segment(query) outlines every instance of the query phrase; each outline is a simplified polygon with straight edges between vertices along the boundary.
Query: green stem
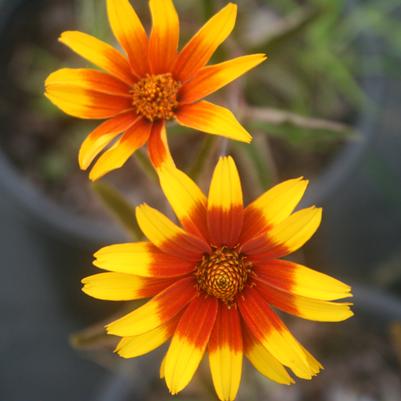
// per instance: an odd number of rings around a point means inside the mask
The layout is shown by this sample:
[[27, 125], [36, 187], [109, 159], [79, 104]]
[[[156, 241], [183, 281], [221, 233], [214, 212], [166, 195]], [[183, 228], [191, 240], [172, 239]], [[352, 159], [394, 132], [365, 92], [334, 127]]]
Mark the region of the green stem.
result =
[[158, 178], [156, 173], [153, 167], [150, 162], [148, 157], [144, 154], [142, 150], [139, 150], [134, 153], [137, 162], [139, 166], [143, 171], [151, 180], [152, 181], [158, 183]]
[[207, 135], [204, 140], [199, 151], [198, 156], [192, 165], [190, 169], [190, 176], [196, 181], [199, 177], [210, 154], [213, 148], [216, 138], [210, 135]]
[[203, 5], [204, 15], [205, 19], [208, 19], [213, 15], [214, 11], [214, 5], [213, 0], [203, 0]]
[[133, 239], [138, 240], [142, 238], [142, 233], [133, 216], [134, 211], [131, 204], [119, 191], [105, 183], [99, 182], [91, 184], [94, 191], [98, 196], [100, 200], [107, 209], [117, 220], [121, 225], [124, 228], [130, 233]]

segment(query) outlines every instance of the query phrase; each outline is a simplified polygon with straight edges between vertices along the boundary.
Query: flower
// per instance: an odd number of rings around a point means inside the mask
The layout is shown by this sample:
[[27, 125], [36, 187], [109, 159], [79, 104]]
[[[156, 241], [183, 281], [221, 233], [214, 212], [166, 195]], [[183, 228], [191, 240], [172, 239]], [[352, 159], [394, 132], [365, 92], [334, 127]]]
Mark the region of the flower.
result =
[[243, 354], [247, 357], [259, 372], [278, 383], [291, 384], [293, 380], [286, 368], [300, 378], [310, 379], [320, 371], [321, 365], [293, 336], [272, 307], [305, 319], [321, 321], [341, 321], [353, 316], [349, 303], [339, 303], [331, 301], [352, 296], [349, 286], [333, 278], [296, 263], [280, 259], [300, 248], [316, 232], [321, 220], [321, 208], [311, 207], [293, 213], [307, 186], [307, 181], [301, 178], [286, 181], [274, 187], [243, 208], [241, 182], [232, 157], [222, 157], [213, 174], [208, 199], [188, 176], [174, 167], [165, 165], [159, 172], [161, 186], [183, 228], [178, 226], [158, 211], [145, 204], [138, 206], [136, 212], [138, 224], [150, 242], [119, 244], [103, 248], [95, 254], [95, 266], [110, 271], [85, 278], [83, 291], [93, 297], [108, 300], [129, 300], [151, 297], [149, 301], [128, 314], [107, 325], [107, 333], [122, 337], [115, 351], [123, 357], [130, 358], [150, 352], [172, 338], [161, 368], [161, 374], [173, 395], [188, 385], [207, 349], [213, 382], [220, 400], [234, 400], [240, 383]]
[[59, 40], [78, 54], [106, 72], [91, 69], [61, 69], [49, 75], [45, 83], [45, 95], [57, 106], [67, 114], [83, 119], [106, 119], [84, 140], [79, 153], [79, 162], [81, 169], [86, 170], [100, 153], [110, 144], [115, 143], [100, 156], [90, 172], [90, 179], [95, 180], [107, 173], [122, 166], [135, 151], [147, 143], [150, 158], [154, 166], [158, 167], [165, 162], [173, 163], [165, 137], [165, 123], [174, 119], [178, 124], [208, 133], [250, 143], [251, 137], [228, 109], [201, 99], [223, 87], [266, 59], [264, 54], [248, 55], [217, 64], [206, 66], [215, 51], [230, 34], [234, 27], [237, 11], [236, 4], [230, 3], [208, 21], [192, 38], [181, 51], [177, 52], [179, 37], [179, 20], [172, 0], [149, 0], [153, 24], [149, 39], [138, 17], [128, 0], [107, 0], [107, 8], [110, 25], [115, 37], [125, 52], [126, 57], [106, 43], [82, 32], [70, 31], [62, 33]]

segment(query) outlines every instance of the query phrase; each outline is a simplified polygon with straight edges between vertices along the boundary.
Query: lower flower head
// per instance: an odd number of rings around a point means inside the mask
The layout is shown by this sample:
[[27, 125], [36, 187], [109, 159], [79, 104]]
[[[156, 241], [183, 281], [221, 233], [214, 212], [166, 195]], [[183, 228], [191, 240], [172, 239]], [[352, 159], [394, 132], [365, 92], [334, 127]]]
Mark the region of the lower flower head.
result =
[[272, 188], [246, 207], [243, 206], [241, 183], [233, 158], [223, 156], [216, 167], [207, 198], [189, 177], [174, 167], [166, 166], [159, 170], [160, 185], [181, 223], [181, 228], [158, 211], [144, 204], [137, 207], [136, 213], [138, 223], [149, 242], [119, 244], [103, 248], [95, 254], [95, 266], [109, 271], [83, 279], [83, 291], [96, 298], [114, 300], [151, 299], [145, 304], [106, 326], [108, 333], [121, 337], [116, 352], [123, 357], [130, 358], [144, 354], [171, 340], [161, 368], [161, 374], [172, 394], [179, 392], [189, 383], [206, 351], [208, 355], [212, 378], [218, 397], [223, 401], [235, 399], [240, 383], [243, 355], [247, 358], [260, 373], [276, 382], [289, 385], [294, 382], [293, 376], [309, 380], [321, 370], [321, 365], [292, 335], [273, 307], [301, 318], [320, 321], [341, 321], [351, 317], [350, 303], [333, 301], [351, 296], [350, 287], [340, 281], [296, 263], [281, 259], [300, 248], [316, 232], [321, 220], [321, 208], [311, 207], [294, 212], [307, 187], [307, 181], [301, 178], [286, 181]]

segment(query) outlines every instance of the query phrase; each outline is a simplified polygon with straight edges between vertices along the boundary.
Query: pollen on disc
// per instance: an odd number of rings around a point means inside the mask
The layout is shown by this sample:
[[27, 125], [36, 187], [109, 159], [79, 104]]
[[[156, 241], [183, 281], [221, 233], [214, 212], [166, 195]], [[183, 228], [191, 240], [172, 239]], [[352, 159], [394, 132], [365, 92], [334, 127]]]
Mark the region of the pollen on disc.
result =
[[245, 256], [239, 253], [235, 248], [222, 247], [220, 248], [214, 248], [212, 253], [204, 256], [201, 262], [197, 266], [195, 274], [199, 289], [210, 295], [222, 300], [229, 305], [235, 302], [236, 297], [244, 288], [247, 282], [252, 269], [252, 264], [247, 260]]
[[177, 94], [182, 85], [180, 82], [174, 80], [171, 73], [165, 73], [167, 74], [151, 75], [149, 74], [144, 78], [138, 81], [131, 89], [132, 103], [137, 113], [152, 122], [156, 120], [170, 120], [174, 118], [174, 113], [178, 105]]

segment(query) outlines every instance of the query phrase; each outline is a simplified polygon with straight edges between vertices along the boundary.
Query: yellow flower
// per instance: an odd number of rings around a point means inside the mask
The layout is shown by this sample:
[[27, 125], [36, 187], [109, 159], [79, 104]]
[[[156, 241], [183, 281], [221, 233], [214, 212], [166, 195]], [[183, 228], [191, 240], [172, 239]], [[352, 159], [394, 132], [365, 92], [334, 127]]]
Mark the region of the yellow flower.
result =
[[216, 91], [265, 60], [267, 56], [259, 54], [240, 57], [218, 64], [206, 66], [215, 51], [233, 30], [237, 11], [236, 5], [230, 3], [208, 21], [192, 38], [181, 51], [177, 52], [179, 37], [179, 20], [172, 0], [149, 0], [153, 24], [149, 38], [128, 0], [107, 0], [108, 17], [114, 35], [125, 52], [124, 56], [111, 46], [87, 34], [76, 31], [63, 32], [59, 40], [77, 53], [105, 71], [101, 72], [93, 69], [62, 69], [50, 74], [45, 83], [45, 95], [57, 106], [67, 114], [83, 119], [107, 119], [93, 131], [82, 144], [79, 155], [80, 168], [86, 170], [100, 153], [114, 140], [119, 137], [112, 147], [101, 155], [90, 172], [90, 179], [95, 180], [112, 170], [121, 167], [136, 150], [147, 143], [151, 161], [156, 168], [166, 162], [173, 164], [165, 137], [165, 123], [170, 120], [177, 120], [178, 124], [208, 133], [250, 143], [251, 137], [228, 109], [201, 99]]
[[305, 319], [321, 321], [341, 321], [353, 316], [349, 303], [339, 303], [331, 301], [351, 297], [349, 286], [333, 278], [304, 266], [280, 258], [298, 250], [315, 233], [321, 221], [321, 208], [311, 207], [293, 213], [307, 186], [307, 181], [301, 178], [286, 181], [272, 188], [246, 207], [243, 206], [241, 183], [234, 161], [229, 157], [222, 157], [217, 165], [211, 182], [208, 199], [188, 176], [174, 167], [166, 165], [159, 170], [160, 184], [183, 228], [178, 226], [158, 211], [144, 204], [137, 207], [136, 214], [139, 226], [150, 242], [118, 244], [103, 248], [95, 254], [95, 266], [110, 271], [85, 278], [83, 291], [93, 297], [108, 300], [130, 300], [142, 298], [151, 298], [147, 303], [108, 325], [107, 333], [122, 337], [115, 351], [124, 358], [131, 358], [147, 353], [171, 339], [170, 345], [161, 367], [161, 372], [171, 393], [176, 394], [189, 383], [207, 350], [213, 382], [220, 401], [234, 400], [240, 384], [243, 355], [247, 357], [259, 372], [276, 382], [289, 385], [294, 382], [287, 369], [299, 378], [310, 379], [320, 371], [321, 365], [292, 335], [272, 307]]

